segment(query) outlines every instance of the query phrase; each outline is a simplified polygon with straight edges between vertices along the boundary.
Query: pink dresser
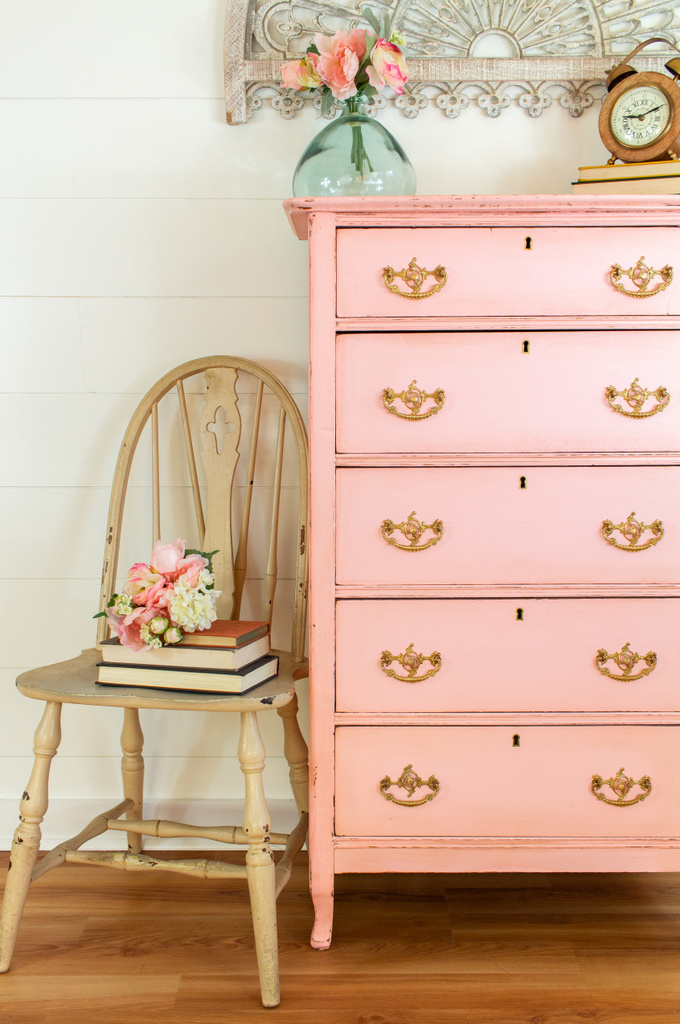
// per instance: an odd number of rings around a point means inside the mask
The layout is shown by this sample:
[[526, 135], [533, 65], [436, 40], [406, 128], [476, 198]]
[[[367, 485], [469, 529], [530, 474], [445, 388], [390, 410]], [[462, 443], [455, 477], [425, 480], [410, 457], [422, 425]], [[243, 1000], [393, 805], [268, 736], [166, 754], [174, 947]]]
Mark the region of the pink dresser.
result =
[[402, 871], [645, 871], [680, 869], [680, 438], [680, 197], [550, 196], [290, 200], [285, 205], [293, 228], [310, 249], [311, 624], [311, 748], [313, 791], [310, 849], [311, 883], [316, 915], [312, 944], [323, 949], [331, 942], [334, 873]]

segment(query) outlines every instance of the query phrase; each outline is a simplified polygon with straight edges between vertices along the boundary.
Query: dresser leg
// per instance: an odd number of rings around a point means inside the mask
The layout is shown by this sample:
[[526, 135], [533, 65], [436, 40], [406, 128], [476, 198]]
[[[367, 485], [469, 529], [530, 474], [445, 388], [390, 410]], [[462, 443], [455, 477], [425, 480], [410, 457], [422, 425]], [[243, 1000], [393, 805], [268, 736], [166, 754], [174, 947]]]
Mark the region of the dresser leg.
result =
[[332, 935], [334, 899], [333, 892], [315, 893], [312, 888], [312, 897], [315, 913], [315, 919], [310, 941], [312, 948], [319, 949], [326, 949], [330, 947]]

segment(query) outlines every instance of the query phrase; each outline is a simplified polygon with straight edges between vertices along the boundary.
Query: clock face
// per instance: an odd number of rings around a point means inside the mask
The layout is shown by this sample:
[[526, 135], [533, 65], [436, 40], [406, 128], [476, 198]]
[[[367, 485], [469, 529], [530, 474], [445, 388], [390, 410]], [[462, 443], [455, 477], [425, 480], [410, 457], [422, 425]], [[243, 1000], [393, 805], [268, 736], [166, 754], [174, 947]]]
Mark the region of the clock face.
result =
[[640, 148], [645, 147], [659, 140], [668, 127], [671, 116], [669, 101], [661, 90], [649, 85], [641, 86], [627, 90], [613, 106], [610, 117], [610, 128], [615, 140], [628, 148]]

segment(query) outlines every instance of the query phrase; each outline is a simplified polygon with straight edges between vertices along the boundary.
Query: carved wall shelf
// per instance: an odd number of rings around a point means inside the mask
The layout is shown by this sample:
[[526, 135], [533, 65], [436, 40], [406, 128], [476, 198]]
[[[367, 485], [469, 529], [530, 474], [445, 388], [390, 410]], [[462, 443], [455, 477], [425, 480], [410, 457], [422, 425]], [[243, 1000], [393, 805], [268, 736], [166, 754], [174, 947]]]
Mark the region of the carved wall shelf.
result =
[[[604, 77], [615, 62], [651, 35], [663, 35], [677, 45], [680, 40], [680, 7], [665, 0], [578, 0], [425, 0], [365, 0], [372, 10], [391, 9], [394, 27], [407, 37], [409, 81], [405, 94], [387, 100], [381, 94], [373, 98], [368, 112], [374, 114], [389, 101], [410, 119], [431, 105], [444, 115], [453, 119], [474, 104], [494, 119], [515, 103], [531, 117], [538, 118], [555, 100], [576, 119], [604, 94]], [[315, 32], [331, 33], [360, 23], [360, 0], [354, 4], [321, 0], [228, 0], [224, 32], [224, 76], [227, 124], [243, 124], [267, 102], [288, 121], [307, 106], [320, 106], [321, 98], [307, 98], [280, 85], [282, 61], [303, 55]], [[660, 71], [673, 49], [660, 46], [653, 56], [638, 57], [634, 63], [638, 71]], [[504, 56], [485, 56], [490, 51]]]
[[[364, 0], [373, 11], [392, 10], [394, 27], [405, 34], [409, 81], [404, 95], [387, 100], [380, 94], [372, 100], [368, 113], [374, 113], [389, 101], [411, 119], [431, 105], [452, 119], [474, 104], [494, 118], [514, 104], [536, 118], [556, 100], [575, 118], [604, 95], [604, 77], [611, 67], [644, 39], [661, 34], [676, 45], [680, 42], [680, 6], [659, 0], [463, 0]], [[320, 0], [228, 0], [224, 44], [227, 123], [243, 124], [267, 102], [287, 120], [306, 107], [319, 107], [320, 101], [280, 87], [280, 68], [283, 61], [303, 55], [315, 32], [331, 33], [360, 22], [361, 0], [355, 4]], [[654, 55], [635, 59], [637, 70], [660, 70], [674, 48], [659, 46]]]

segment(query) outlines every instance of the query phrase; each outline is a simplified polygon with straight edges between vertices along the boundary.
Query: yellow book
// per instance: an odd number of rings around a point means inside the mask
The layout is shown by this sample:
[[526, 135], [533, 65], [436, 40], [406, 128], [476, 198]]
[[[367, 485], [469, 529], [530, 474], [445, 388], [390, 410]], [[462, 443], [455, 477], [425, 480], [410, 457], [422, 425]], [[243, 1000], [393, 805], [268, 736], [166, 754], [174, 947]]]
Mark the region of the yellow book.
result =
[[579, 181], [572, 183], [573, 194], [646, 194], [667, 195], [680, 194], [680, 176], [653, 178], [633, 178], [603, 181]]
[[680, 176], [680, 160], [665, 160], [635, 163], [632, 162], [608, 165], [578, 167], [579, 174], [578, 178], [579, 182], [588, 181], [596, 181], [645, 178], [661, 178], [673, 176]]

